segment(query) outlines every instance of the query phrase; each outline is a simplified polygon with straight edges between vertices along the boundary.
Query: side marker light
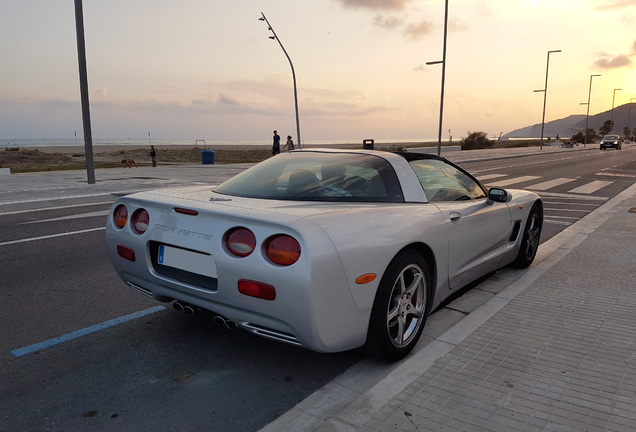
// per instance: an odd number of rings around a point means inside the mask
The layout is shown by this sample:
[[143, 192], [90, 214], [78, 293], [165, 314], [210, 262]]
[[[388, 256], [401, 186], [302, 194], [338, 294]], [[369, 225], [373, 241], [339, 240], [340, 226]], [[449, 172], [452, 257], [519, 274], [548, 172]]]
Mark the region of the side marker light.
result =
[[376, 274], [371, 273], [369, 274], [365, 274], [360, 276], [355, 280], [356, 284], [364, 284], [369, 283], [375, 280], [377, 276]]

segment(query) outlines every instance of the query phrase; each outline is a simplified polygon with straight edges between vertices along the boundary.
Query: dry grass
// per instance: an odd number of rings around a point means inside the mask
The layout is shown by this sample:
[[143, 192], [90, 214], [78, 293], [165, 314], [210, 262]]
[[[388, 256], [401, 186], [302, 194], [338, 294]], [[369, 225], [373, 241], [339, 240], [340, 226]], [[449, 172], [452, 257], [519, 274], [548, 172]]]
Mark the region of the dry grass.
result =
[[[86, 169], [86, 159], [83, 152], [70, 153], [63, 153], [43, 152], [36, 149], [8, 148], [0, 152], [0, 168], [10, 168], [12, 173], [82, 169]], [[148, 149], [134, 149], [103, 152], [96, 152], [93, 156], [95, 168], [122, 168], [122, 159], [133, 159], [139, 167], [151, 165]], [[201, 148], [194, 147], [181, 149], [158, 149], [158, 165], [197, 164], [202, 162]], [[215, 163], [219, 164], [238, 163], [252, 163], [264, 160], [271, 155], [269, 150], [219, 150], [214, 151]]]

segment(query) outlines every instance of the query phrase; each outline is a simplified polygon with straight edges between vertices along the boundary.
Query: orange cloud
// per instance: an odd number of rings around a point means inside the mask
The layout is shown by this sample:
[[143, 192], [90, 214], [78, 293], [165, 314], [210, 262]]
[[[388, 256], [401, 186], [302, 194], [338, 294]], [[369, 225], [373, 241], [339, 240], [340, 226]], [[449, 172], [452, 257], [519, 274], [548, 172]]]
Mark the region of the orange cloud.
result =
[[412, 0], [337, 0], [342, 6], [352, 8], [365, 8], [369, 9], [390, 10], [397, 10], [402, 9]]
[[603, 69], [614, 69], [626, 66], [630, 66], [632, 63], [631, 59], [627, 56], [622, 54], [610, 59], [601, 59], [597, 60], [594, 64], [599, 67]]

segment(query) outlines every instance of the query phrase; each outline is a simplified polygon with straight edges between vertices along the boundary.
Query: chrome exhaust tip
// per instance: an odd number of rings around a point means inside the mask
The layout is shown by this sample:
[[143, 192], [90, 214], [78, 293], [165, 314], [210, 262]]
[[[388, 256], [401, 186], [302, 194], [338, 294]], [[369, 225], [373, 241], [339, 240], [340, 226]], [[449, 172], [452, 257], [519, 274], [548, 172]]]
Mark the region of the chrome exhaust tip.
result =
[[230, 320], [226, 320], [225, 325], [227, 329], [232, 330], [236, 330], [238, 329], [238, 325], [234, 322]]
[[226, 324], [226, 319], [219, 315], [215, 315], [213, 318], [213, 322], [218, 325], [221, 326], [225, 326]]
[[178, 302], [180, 301], [176, 301], [173, 303], [173, 307], [176, 311], [183, 312], [189, 315], [193, 315], [196, 311], [196, 307], [186, 303]]

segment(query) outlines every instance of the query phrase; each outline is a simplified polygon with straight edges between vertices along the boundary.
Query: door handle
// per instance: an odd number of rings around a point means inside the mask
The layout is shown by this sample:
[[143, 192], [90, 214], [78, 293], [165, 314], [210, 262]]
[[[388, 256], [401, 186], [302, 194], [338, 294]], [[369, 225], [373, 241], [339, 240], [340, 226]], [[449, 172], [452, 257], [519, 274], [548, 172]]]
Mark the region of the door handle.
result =
[[449, 215], [450, 221], [453, 223], [460, 223], [462, 220], [462, 216], [459, 212], [453, 211], [449, 213]]

